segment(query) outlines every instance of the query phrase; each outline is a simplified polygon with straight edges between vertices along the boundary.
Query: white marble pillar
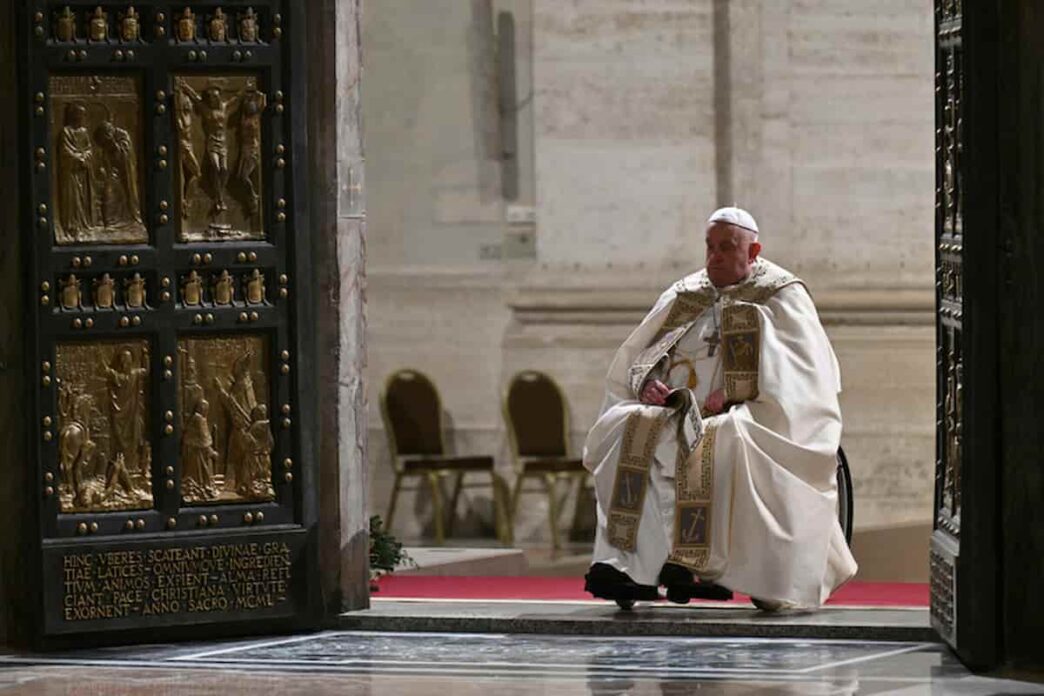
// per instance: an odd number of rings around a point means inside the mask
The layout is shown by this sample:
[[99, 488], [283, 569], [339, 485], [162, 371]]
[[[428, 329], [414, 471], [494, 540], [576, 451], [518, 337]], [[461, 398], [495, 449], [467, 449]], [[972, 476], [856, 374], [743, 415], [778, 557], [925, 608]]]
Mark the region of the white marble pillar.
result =
[[365, 326], [365, 205], [362, 193], [364, 167], [360, 107], [361, 50], [359, 28], [361, 0], [322, 0], [312, 3], [309, 12], [309, 133], [312, 232], [317, 280], [317, 346], [319, 402], [319, 534], [321, 586], [327, 616], [368, 606], [368, 540], [366, 395], [363, 376], [366, 366]]

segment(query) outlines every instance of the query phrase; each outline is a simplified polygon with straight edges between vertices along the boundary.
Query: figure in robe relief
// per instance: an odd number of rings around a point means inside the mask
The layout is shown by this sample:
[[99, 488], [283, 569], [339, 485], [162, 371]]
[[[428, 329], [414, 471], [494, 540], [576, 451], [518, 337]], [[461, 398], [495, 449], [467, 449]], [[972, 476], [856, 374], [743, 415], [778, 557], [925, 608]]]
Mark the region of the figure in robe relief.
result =
[[95, 146], [87, 129], [87, 110], [85, 104], [71, 103], [66, 106], [58, 153], [58, 184], [59, 224], [58, 235], [60, 241], [75, 242], [85, 241], [93, 233], [95, 226], [93, 166], [95, 157]]
[[[130, 471], [149, 478], [150, 456], [145, 434], [145, 383], [148, 373], [148, 367], [135, 365], [132, 351], [124, 349], [118, 352], [114, 364], [105, 370], [108, 379], [113, 446], [114, 454], [122, 454]], [[147, 352], [143, 357], [147, 366]]]
[[213, 433], [208, 419], [209, 409], [209, 402], [204, 399], [199, 399], [194, 402], [191, 415], [184, 420], [181, 448], [182, 480], [182, 494], [185, 501], [195, 502], [215, 499], [218, 495], [214, 479], [214, 466], [219, 454], [214, 447]]
[[140, 211], [140, 201], [136, 163], [136, 155], [130, 134], [127, 130], [117, 127], [111, 120], [105, 119], [95, 132], [101, 187], [101, 220], [106, 228], [112, 230], [122, 227], [130, 228], [136, 233], [144, 233], [144, 228]]
[[226, 453], [225, 488], [245, 498], [255, 498], [253, 475], [256, 449], [251, 429], [254, 422], [255, 410], [258, 404], [248, 363], [253, 355], [248, 353], [238, 358], [233, 366], [231, 383], [225, 387], [219, 378], [215, 378], [215, 386], [221, 394], [230, 422]]

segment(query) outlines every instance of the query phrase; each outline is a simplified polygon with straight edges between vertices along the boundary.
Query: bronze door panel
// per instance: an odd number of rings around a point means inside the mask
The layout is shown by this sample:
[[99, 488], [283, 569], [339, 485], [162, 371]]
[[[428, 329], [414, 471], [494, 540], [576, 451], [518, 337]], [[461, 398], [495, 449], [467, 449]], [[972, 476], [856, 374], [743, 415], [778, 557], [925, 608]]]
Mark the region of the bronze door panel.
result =
[[141, 199], [142, 181], [141, 150], [142, 139], [140, 82], [136, 77], [99, 74], [77, 74], [73, 75], [52, 75], [49, 81], [50, 103], [50, 124], [54, 165], [51, 178], [54, 203], [54, 227], [55, 241], [58, 245], [147, 243], [148, 237], [142, 216]]
[[205, 504], [250, 501], [270, 501], [274, 499], [271, 462], [274, 443], [270, 417], [271, 409], [267, 401], [270, 383], [267, 342], [263, 336], [232, 335], [216, 337], [178, 339], [178, 350], [180, 363], [179, 410], [182, 421], [181, 434], [181, 485], [183, 501], [187, 504]]
[[256, 75], [208, 74], [204, 75], [178, 74], [174, 76], [173, 117], [177, 141], [176, 194], [179, 209], [178, 238], [182, 242], [258, 240], [265, 238], [261, 212], [261, 190], [262, 115], [267, 104], [266, 95], [259, 91]]
[[146, 427], [148, 409], [150, 352], [147, 340], [121, 342], [67, 343], [57, 345], [55, 370], [58, 388], [57, 440], [59, 475], [59, 493], [62, 512], [85, 512], [147, 509], [152, 507], [151, 464], [151, 448]]

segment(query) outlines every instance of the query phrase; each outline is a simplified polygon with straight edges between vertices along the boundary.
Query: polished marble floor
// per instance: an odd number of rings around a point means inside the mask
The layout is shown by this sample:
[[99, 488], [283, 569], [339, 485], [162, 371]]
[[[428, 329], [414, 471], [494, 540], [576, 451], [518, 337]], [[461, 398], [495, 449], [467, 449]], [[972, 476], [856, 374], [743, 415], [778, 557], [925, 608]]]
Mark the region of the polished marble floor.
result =
[[898, 694], [902, 696], [933, 695], [1044, 694], [1044, 683], [972, 676], [944, 647], [936, 643], [740, 638], [645, 637], [639, 638], [497, 634], [398, 633], [330, 631], [315, 634], [205, 643], [108, 648], [49, 654], [0, 653], [0, 694], [243, 694], [448, 695], [583, 694], [593, 696], [636, 694]]

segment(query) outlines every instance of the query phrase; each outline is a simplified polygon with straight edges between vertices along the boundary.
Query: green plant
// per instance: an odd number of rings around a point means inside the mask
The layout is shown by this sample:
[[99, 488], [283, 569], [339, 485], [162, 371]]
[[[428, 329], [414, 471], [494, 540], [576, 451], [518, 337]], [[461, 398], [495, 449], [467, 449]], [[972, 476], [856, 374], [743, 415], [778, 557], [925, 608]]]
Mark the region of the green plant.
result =
[[369, 546], [369, 557], [372, 580], [383, 574], [392, 572], [401, 565], [411, 566], [415, 565], [404, 549], [402, 544], [391, 534], [384, 529], [383, 521], [378, 514], [370, 517]]

